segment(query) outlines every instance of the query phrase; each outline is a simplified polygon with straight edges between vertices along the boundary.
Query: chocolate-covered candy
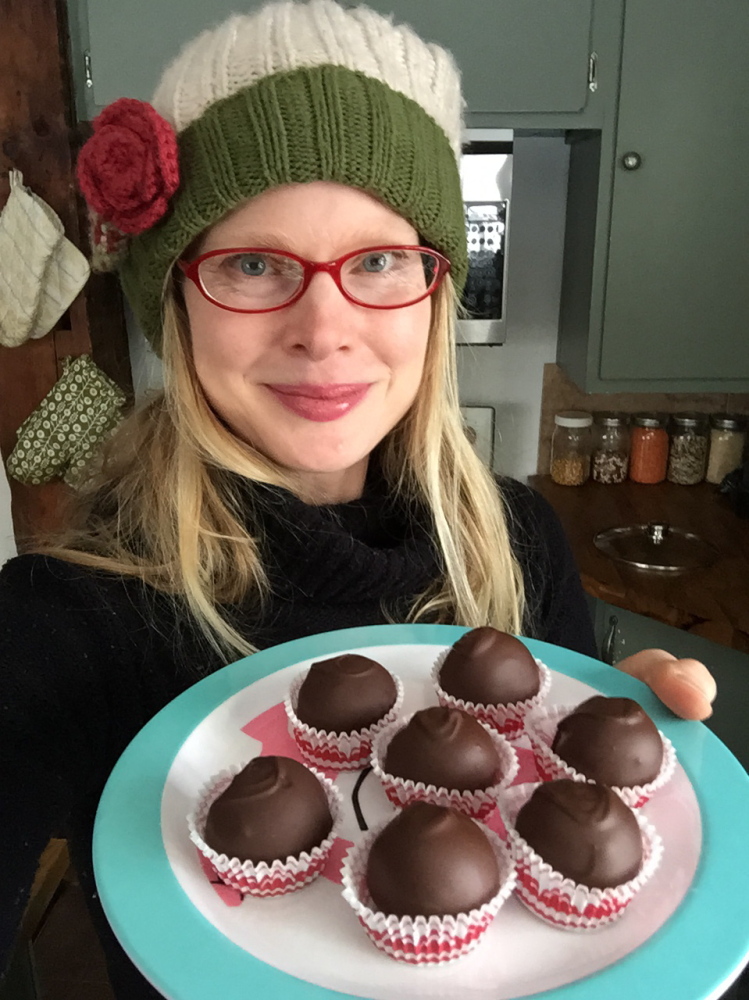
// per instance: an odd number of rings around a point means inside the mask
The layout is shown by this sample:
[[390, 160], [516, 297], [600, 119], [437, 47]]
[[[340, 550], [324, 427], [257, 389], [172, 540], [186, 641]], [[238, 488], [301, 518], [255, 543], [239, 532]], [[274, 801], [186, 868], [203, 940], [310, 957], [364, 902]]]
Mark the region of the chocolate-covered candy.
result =
[[577, 771], [600, 783], [620, 787], [641, 785], [652, 781], [660, 771], [663, 757], [662, 740], [654, 723], [637, 702], [632, 699], [594, 696], [584, 702], [559, 723], [552, 747], [555, 753]]
[[290, 758], [279, 756], [256, 757], [234, 777], [230, 785], [210, 806], [203, 839], [215, 852], [245, 861], [270, 863], [307, 852], [322, 843], [331, 831], [333, 820], [325, 792], [318, 778], [302, 764]]
[[540, 671], [528, 648], [515, 637], [489, 626], [483, 626], [465, 633], [453, 646], [447, 655], [439, 673], [439, 683], [444, 691], [456, 698], [477, 704], [491, 705], [510, 704], [534, 697], [540, 689]]
[[406, 726], [396, 733], [390, 742], [384, 755], [383, 768], [390, 775], [430, 785], [463, 791], [472, 791], [489, 787], [502, 779], [501, 763], [497, 749], [490, 735], [479, 722], [462, 710], [444, 707], [433, 707], [416, 712]]
[[539, 785], [518, 813], [515, 825], [517, 832], [545, 862], [558, 872], [578, 883], [593, 888], [605, 888], [623, 884], [638, 874], [642, 865], [643, 851], [641, 831], [633, 811], [609, 788], [601, 784], [560, 779]]
[[312, 664], [299, 690], [296, 714], [300, 721], [311, 727], [336, 733], [349, 733], [369, 727], [386, 715], [396, 702], [397, 691], [393, 677], [382, 665], [367, 657], [357, 654], [343, 654]]
[[380, 833], [372, 844], [366, 867], [366, 883], [376, 909], [401, 917], [456, 915], [481, 906], [495, 896], [500, 886], [499, 864], [493, 847], [480, 827], [468, 817], [452, 809], [417, 801], [405, 807]]

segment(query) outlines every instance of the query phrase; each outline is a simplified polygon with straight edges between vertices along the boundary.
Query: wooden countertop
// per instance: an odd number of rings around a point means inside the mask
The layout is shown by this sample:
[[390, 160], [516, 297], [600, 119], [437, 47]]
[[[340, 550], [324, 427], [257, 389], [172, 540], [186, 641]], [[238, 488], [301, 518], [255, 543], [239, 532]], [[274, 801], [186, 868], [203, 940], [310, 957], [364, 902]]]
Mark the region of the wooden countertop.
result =
[[[669, 483], [642, 485], [629, 482], [617, 485], [602, 485], [591, 481], [579, 487], [559, 486], [548, 476], [533, 476], [528, 482], [551, 503], [561, 520], [571, 544], [586, 592], [610, 604], [639, 613], [742, 651], [749, 652], [749, 521], [734, 514], [727, 499], [712, 485], [680, 486]], [[636, 569], [610, 559], [596, 548], [592, 539], [597, 532], [612, 527], [660, 520], [698, 534], [717, 548], [720, 556], [712, 566], [682, 574], [670, 574]]]

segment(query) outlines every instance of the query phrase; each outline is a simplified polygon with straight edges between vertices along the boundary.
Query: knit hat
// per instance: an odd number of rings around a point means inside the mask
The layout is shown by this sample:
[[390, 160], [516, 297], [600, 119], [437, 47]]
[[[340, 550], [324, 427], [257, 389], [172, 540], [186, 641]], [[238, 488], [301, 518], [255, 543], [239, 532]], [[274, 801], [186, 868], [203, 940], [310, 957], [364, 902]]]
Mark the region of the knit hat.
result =
[[347, 10], [332, 0], [280, 0], [249, 14], [236, 15], [188, 44], [165, 72], [150, 103], [120, 98], [93, 122], [94, 132], [79, 155], [78, 177], [91, 212], [95, 267], [120, 270], [122, 285], [146, 336], [160, 353], [162, 292], [168, 271], [198, 235], [244, 201], [278, 185], [327, 179], [372, 193], [413, 225], [422, 239], [451, 260], [453, 281], [461, 289], [468, 269], [465, 230], [458, 166], [462, 129], [459, 73], [449, 52], [421, 39], [411, 30], [363, 6]]

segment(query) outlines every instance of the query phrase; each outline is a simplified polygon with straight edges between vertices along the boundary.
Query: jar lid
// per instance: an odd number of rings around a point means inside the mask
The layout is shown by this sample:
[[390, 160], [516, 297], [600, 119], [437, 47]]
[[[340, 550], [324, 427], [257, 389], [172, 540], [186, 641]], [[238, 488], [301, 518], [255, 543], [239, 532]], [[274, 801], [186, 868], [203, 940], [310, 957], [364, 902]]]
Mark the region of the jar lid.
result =
[[746, 416], [738, 414], [713, 414], [711, 417], [711, 424], [715, 429], [730, 430], [734, 430], [738, 431], [746, 428]]
[[629, 421], [629, 415], [624, 413], [611, 411], [599, 411], [593, 415], [596, 423], [604, 426], [615, 427], [626, 425]]
[[580, 428], [589, 427], [592, 423], [593, 419], [590, 413], [583, 411], [571, 411], [561, 411], [555, 415], [555, 424], [559, 426], [574, 428]]
[[636, 426], [652, 428], [660, 428], [664, 426], [665, 422], [665, 417], [657, 413], [639, 413], [634, 415], [634, 423]]
[[678, 427], [687, 428], [695, 428], [704, 422], [706, 415], [698, 412], [680, 412], [671, 414], [671, 419]]

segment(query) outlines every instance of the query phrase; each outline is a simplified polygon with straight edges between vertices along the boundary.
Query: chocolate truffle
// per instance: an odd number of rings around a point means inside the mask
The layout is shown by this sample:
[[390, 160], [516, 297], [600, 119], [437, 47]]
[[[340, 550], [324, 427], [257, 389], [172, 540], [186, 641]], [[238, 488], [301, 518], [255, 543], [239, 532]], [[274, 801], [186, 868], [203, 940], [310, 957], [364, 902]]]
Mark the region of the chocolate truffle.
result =
[[296, 714], [299, 720], [309, 726], [335, 733], [350, 733], [369, 727], [386, 715], [396, 702], [397, 691], [393, 677], [382, 665], [371, 659], [358, 654], [344, 654], [312, 664], [299, 690]]
[[595, 696], [584, 702], [559, 723], [552, 747], [555, 753], [577, 771], [602, 784], [620, 787], [646, 784], [656, 777], [661, 767], [663, 755], [663, 744], [655, 724], [636, 701], [626, 698]]
[[228, 788], [214, 801], [209, 810], [203, 839], [215, 852], [245, 861], [270, 863], [307, 852], [324, 841], [332, 829], [333, 821], [325, 791], [317, 777], [302, 764], [290, 758], [279, 756], [256, 757], [235, 776]]
[[390, 775], [430, 785], [463, 791], [472, 791], [489, 787], [501, 779], [501, 761], [495, 745], [490, 735], [479, 722], [462, 710], [444, 707], [431, 707], [415, 713], [407, 725], [394, 736], [388, 745], [382, 767]]
[[380, 833], [372, 844], [366, 867], [366, 883], [374, 905], [383, 912], [401, 917], [456, 915], [481, 906], [495, 896], [500, 886], [499, 863], [492, 845], [480, 827], [468, 817], [452, 809], [417, 801], [405, 807]]
[[605, 888], [620, 885], [635, 877], [641, 868], [643, 852], [641, 831], [633, 811], [610, 788], [599, 784], [561, 779], [540, 784], [518, 813], [515, 825], [517, 832], [545, 862], [562, 875], [590, 888]]
[[439, 682], [443, 690], [454, 697], [469, 702], [486, 705], [512, 704], [534, 697], [540, 689], [540, 673], [533, 657], [525, 645], [513, 636], [485, 625], [465, 633], [453, 646], [440, 669]]

